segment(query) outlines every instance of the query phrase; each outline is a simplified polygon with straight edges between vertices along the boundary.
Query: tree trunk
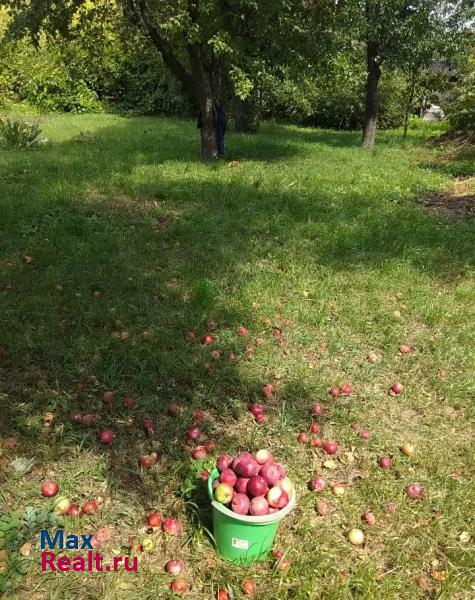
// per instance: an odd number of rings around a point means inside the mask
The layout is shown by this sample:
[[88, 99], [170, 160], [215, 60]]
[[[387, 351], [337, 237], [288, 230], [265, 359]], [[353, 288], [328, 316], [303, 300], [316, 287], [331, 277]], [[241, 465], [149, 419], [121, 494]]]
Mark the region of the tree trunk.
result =
[[192, 75], [196, 96], [199, 102], [201, 121], [201, 152], [203, 160], [214, 160], [218, 159], [217, 115], [215, 109], [215, 100], [213, 96], [212, 83], [210, 75], [205, 69], [202, 58], [200, 44], [193, 44], [188, 47]]
[[378, 49], [375, 42], [367, 41], [367, 75], [366, 90], [365, 109], [363, 130], [362, 143], [364, 147], [373, 147], [374, 145], [377, 126], [378, 106], [378, 86], [381, 74], [381, 70], [377, 60]]
[[416, 75], [415, 70], [412, 74], [410, 88], [408, 97], [405, 109], [404, 120], [404, 124], [403, 139], [406, 139], [407, 135], [408, 129], [409, 116], [412, 105], [414, 98], [415, 93]]
[[256, 133], [259, 127], [259, 117], [254, 98], [252, 97], [243, 100], [235, 95], [233, 101], [233, 105], [235, 121], [235, 130], [239, 132]]

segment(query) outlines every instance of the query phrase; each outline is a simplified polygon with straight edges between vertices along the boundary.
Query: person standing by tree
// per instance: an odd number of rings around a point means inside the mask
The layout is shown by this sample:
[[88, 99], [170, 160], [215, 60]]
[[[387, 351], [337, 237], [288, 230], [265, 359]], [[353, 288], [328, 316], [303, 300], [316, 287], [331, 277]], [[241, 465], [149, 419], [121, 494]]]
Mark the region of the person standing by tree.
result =
[[[225, 150], [225, 134], [226, 134], [228, 118], [226, 113], [222, 106], [218, 103], [215, 103], [214, 108], [214, 114], [217, 140], [218, 158], [224, 158]], [[197, 123], [197, 128], [201, 129], [203, 124], [202, 113], [200, 112]]]

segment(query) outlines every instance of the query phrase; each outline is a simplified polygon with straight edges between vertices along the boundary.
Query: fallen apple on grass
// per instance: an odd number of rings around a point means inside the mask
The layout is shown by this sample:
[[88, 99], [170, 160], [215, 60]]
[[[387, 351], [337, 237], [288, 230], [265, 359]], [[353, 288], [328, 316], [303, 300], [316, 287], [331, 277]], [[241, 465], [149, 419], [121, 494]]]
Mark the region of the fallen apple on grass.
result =
[[166, 572], [175, 577], [177, 577], [183, 573], [185, 569], [185, 567], [184, 563], [180, 560], [170, 560], [165, 564], [165, 568]]
[[318, 448], [322, 447], [323, 443], [323, 441], [321, 438], [317, 437], [313, 437], [310, 441], [310, 445], [314, 448]]
[[348, 395], [352, 394], [353, 390], [351, 386], [347, 383], [345, 383], [341, 386], [341, 390], [342, 394], [347, 395]]
[[162, 519], [160, 514], [156, 512], [152, 512], [147, 516], [147, 520], [148, 524], [152, 527], [159, 527], [161, 523]]
[[351, 529], [348, 533], [348, 539], [351, 544], [355, 546], [361, 546], [364, 542], [364, 535], [362, 531], [360, 529], [354, 528], [355, 529]]
[[423, 486], [421, 484], [417, 483], [413, 483], [409, 485], [408, 485], [406, 489], [406, 492], [408, 496], [412, 499], [418, 499], [422, 498], [425, 494], [425, 490]]
[[326, 485], [326, 483], [325, 479], [319, 476], [317, 476], [310, 481], [309, 486], [310, 490], [312, 491], [321, 492], [325, 489]]
[[60, 515], [62, 515], [67, 514], [71, 506], [71, 501], [67, 498], [63, 496], [59, 496], [55, 499], [54, 506], [54, 510]]
[[309, 439], [308, 434], [303, 432], [299, 434], [297, 438], [299, 443], [305, 444], [308, 443]]
[[413, 457], [415, 454], [415, 449], [414, 445], [410, 443], [407, 443], [402, 446], [401, 450], [404, 455], [408, 457]]
[[251, 579], [245, 579], [242, 583], [242, 587], [244, 595], [249, 596], [254, 596], [256, 593], [256, 587], [254, 581]]
[[98, 509], [98, 504], [94, 501], [88, 501], [83, 505], [82, 510], [82, 514], [86, 514], [87, 515], [95, 513]]
[[329, 392], [330, 396], [334, 397], [338, 397], [340, 396], [342, 392], [340, 388], [336, 386], [335, 386], [331, 388]]
[[78, 504], [70, 504], [69, 509], [68, 507], [67, 515], [71, 517], [76, 517], [80, 515], [80, 508]]
[[335, 496], [339, 497], [343, 496], [346, 492], [346, 490], [344, 484], [340, 483], [335, 483], [332, 487], [332, 491]]
[[115, 437], [115, 433], [111, 430], [104, 430], [100, 432], [98, 437], [100, 442], [104, 444], [104, 445], [108, 445], [111, 444]]
[[312, 423], [310, 426], [310, 432], [313, 433], [319, 433], [320, 429], [321, 429], [319, 424], [317, 423]]
[[197, 460], [205, 458], [207, 455], [207, 451], [205, 447], [203, 446], [198, 446], [197, 448], [193, 450], [192, 455], [193, 459]]
[[51, 497], [55, 496], [58, 492], [59, 491], [59, 487], [57, 483], [51, 480], [46, 480], [41, 486], [41, 495], [44, 497]]
[[181, 526], [178, 520], [170, 518], [166, 518], [162, 523], [161, 528], [162, 526], [162, 531], [168, 534], [169, 535], [175, 536], [179, 534], [181, 530]]
[[386, 470], [390, 469], [392, 464], [391, 458], [388, 456], [383, 456], [379, 459], [378, 463], [381, 469]]
[[403, 391], [403, 385], [400, 383], [394, 383], [390, 388], [388, 392], [390, 396], [391, 395], [393, 396], [396, 395], [400, 395]]
[[192, 426], [187, 432], [187, 436], [189, 440], [195, 441], [199, 439], [201, 435], [201, 431], [199, 427], [197, 426]]
[[170, 586], [171, 590], [175, 593], [180, 594], [186, 593], [189, 589], [190, 585], [188, 581], [184, 579], [176, 579], [171, 582]]
[[268, 384], [264, 385], [261, 391], [262, 396], [265, 398], [270, 398], [272, 395], [274, 390], [274, 386], [271, 384]]
[[370, 432], [364, 429], [359, 432], [359, 437], [364, 440], [368, 440], [370, 437]]
[[376, 518], [374, 514], [370, 511], [366, 511], [363, 516], [363, 520], [365, 521], [367, 525], [372, 526], [374, 526], [376, 523]]
[[289, 559], [287, 557], [283, 557], [279, 560], [278, 560], [275, 566], [275, 569], [280, 572], [285, 574], [288, 573], [291, 567], [291, 563]]
[[336, 441], [326, 440], [323, 446], [326, 453], [332, 455], [336, 454], [338, 447]]
[[217, 600], [231, 600], [227, 591], [221, 588], [220, 587], [217, 591], [217, 597], [216, 595]]
[[114, 393], [111, 391], [106, 391], [105, 393], [104, 391], [103, 398], [104, 402], [111, 404], [114, 398]]
[[311, 407], [310, 412], [314, 415], [320, 416], [321, 415], [325, 412], [324, 411], [323, 407], [319, 404], [312, 406], [312, 409]]
[[213, 336], [209, 335], [204, 335], [202, 339], [203, 344], [206, 345], [210, 345], [214, 343], [214, 339]]

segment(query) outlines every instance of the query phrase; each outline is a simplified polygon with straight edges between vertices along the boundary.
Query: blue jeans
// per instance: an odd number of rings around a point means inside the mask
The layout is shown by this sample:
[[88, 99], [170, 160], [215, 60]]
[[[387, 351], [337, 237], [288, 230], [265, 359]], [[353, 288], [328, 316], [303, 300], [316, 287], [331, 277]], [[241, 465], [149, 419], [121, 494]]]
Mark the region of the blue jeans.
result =
[[218, 151], [218, 155], [223, 158], [225, 151], [225, 136], [226, 128], [222, 125], [218, 123], [217, 128], [217, 135]]

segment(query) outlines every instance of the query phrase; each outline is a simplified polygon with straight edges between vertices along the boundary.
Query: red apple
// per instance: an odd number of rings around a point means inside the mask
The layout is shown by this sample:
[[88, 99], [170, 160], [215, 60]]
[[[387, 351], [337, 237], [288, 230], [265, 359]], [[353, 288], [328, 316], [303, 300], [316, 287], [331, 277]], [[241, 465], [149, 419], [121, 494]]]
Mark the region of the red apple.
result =
[[402, 393], [403, 391], [403, 385], [399, 383], [394, 383], [391, 387], [388, 393], [391, 395], [398, 395]]
[[311, 412], [312, 414], [320, 416], [321, 415], [324, 413], [324, 410], [322, 406], [318, 404], [316, 405], [315, 405], [311, 408]]
[[190, 587], [190, 585], [188, 581], [184, 579], [176, 579], [171, 582], [170, 586], [171, 590], [175, 593], [180, 594], [184, 593], [188, 591]]
[[376, 522], [376, 520], [375, 516], [372, 512], [368, 511], [366, 511], [363, 516], [363, 520], [370, 526], [374, 526]]
[[114, 397], [114, 393], [111, 391], [105, 391], [103, 395], [103, 400], [108, 403], [110, 403], [113, 401]]
[[202, 339], [203, 344], [205, 345], [209, 345], [213, 344], [214, 340], [213, 336], [209, 335], [204, 335]]
[[88, 501], [83, 505], [82, 509], [82, 513], [88, 515], [93, 513], [97, 511], [98, 507], [96, 502], [94, 501]]
[[241, 326], [240, 328], [239, 326], [238, 333], [239, 335], [244, 337], [248, 335], [249, 333], [248, 329], [245, 327]]
[[298, 438], [299, 443], [305, 444], [309, 442], [308, 434], [303, 432], [299, 434], [297, 440]]
[[162, 531], [170, 535], [175, 536], [179, 534], [181, 530], [181, 526], [178, 520], [177, 520], [170, 518], [166, 518], [162, 523]]
[[332, 397], [337, 397], [341, 395], [341, 391], [339, 387], [335, 386], [331, 388], [329, 392]]
[[107, 445], [111, 444], [115, 436], [114, 432], [111, 430], [104, 430], [99, 433], [99, 441], [104, 444]]
[[201, 431], [199, 427], [197, 426], [193, 426], [188, 430], [187, 435], [188, 439], [195, 441], [198, 440], [201, 435]]
[[257, 475], [250, 478], [248, 482], [246, 490], [248, 495], [253, 497], [258, 496], [263, 496], [267, 493], [268, 487], [267, 481], [260, 475]]
[[344, 395], [348, 395], [352, 393], [353, 391], [352, 387], [349, 384], [345, 383], [341, 386], [341, 391]]
[[214, 441], [209, 439], [204, 441], [203, 445], [207, 452], [210, 453], [214, 452], [215, 448], [216, 450], [216, 445]]
[[271, 384], [268, 384], [264, 385], [261, 391], [261, 393], [264, 398], [268, 398], [272, 396], [274, 389], [273, 385]]
[[234, 486], [235, 491], [239, 494], [246, 494], [247, 492], [247, 485], [249, 481], [249, 478], [238, 478]]
[[136, 399], [131, 396], [126, 396], [123, 401], [124, 405], [126, 408], [130, 408], [134, 406], [136, 402], [135, 400]]
[[78, 504], [71, 504], [69, 507], [67, 512], [68, 516], [75, 517], [77, 517], [80, 513], [80, 508]]
[[326, 440], [324, 443], [324, 449], [326, 453], [332, 455], [336, 453], [338, 449], [338, 445], [337, 445], [336, 441], [332, 441]]
[[194, 451], [193, 449], [192, 455], [193, 459], [201, 459], [207, 456], [207, 452], [204, 446], [198, 446]]
[[192, 411], [193, 422], [195, 425], [199, 425], [203, 420], [205, 416], [203, 410], [199, 409], [201, 408], [197, 408]]
[[253, 403], [255, 404], [251, 404], [250, 409], [251, 413], [255, 416], [257, 416], [259, 414], [264, 412], [264, 407], [263, 405], [258, 403]]
[[258, 464], [252, 457], [248, 458], [244, 458], [240, 460], [235, 464], [233, 463], [234, 470], [239, 477], [243, 477], [248, 478], [252, 477], [258, 474], [260, 466]]
[[263, 516], [268, 514], [269, 510], [269, 505], [265, 497], [260, 496], [253, 498], [250, 503], [250, 514], [254, 516]]
[[237, 481], [237, 477], [233, 470], [228, 468], [221, 472], [220, 481], [222, 483], [227, 483], [231, 486], [234, 487]]
[[370, 437], [370, 433], [366, 430], [361, 430], [359, 433], [359, 437], [364, 440], [368, 440]]
[[142, 467], [148, 470], [150, 470], [154, 465], [156, 461], [155, 460], [152, 456], [148, 455], [146, 456], [142, 456], [139, 461]]
[[410, 498], [415, 499], [417, 499], [423, 497], [425, 493], [424, 487], [420, 484], [416, 483], [411, 483], [406, 489], [407, 494]]
[[242, 584], [243, 590], [244, 595], [249, 596], [254, 596], [256, 593], [256, 587], [252, 579], [245, 579]]
[[235, 493], [232, 499], [231, 507], [234, 512], [241, 515], [247, 515], [249, 511], [250, 507], [250, 501], [246, 494], [240, 493]]
[[401, 354], [407, 354], [411, 353], [412, 349], [412, 346], [408, 344], [401, 344], [398, 349]]
[[55, 496], [58, 492], [59, 490], [59, 486], [54, 481], [50, 480], [43, 482], [41, 486], [41, 493], [43, 497], [51, 497]]
[[217, 467], [221, 473], [225, 470], [229, 468], [233, 461], [232, 457], [229, 455], [223, 454], [218, 457], [217, 462]]
[[377, 355], [374, 353], [369, 353], [367, 357], [368, 362], [372, 363], [376, 363], [379, 359]]
[[322, 477], [318, 476], [311, 480], [309, 486], [311, 491], [321, 492], [325, 489], [326, 485], [326, 481]]
[[312, 423], [310, 427], [311, 434], [312, 433], [318, 433], [320, 430], [321, 429], [319, 424], [317, 423]]
[[207, 481], [209, 478], [210, 473], [206, 470], [202, 470], [200, 476], [201, 480], [203, 481]]
[[255, 420], [260, 424], [264, 423], [267, 417], [265, 413], [263, 412], [261, 413], [260, 413], [255, 416]]
[[278, 465], [274, 463], [266, 463], [260, 468], [259, 475], [264, 478], [268, 485], [275, 485], [281, 478], [281, 472]]
[[174, 403], [170, 403], [167, 410], [169, 416], [175, 417], [181, 412], [181, 408], [178, 404]]
[[321, 447], [323, 443], [321, 438], [317, 437], [311, 438], [310, 445], [315, 448], [319, 448]]
[[383, 456], [379, 459], [378, 463], [381, 469], [386, 470], [390, 469], [392, 462], [390, 457], [388, 456]]
[[220, 587], [217, 591], [217, 597], [216, 595], [217, 600], [231, 600], [227, 591], [221, 588]]
[[175, 577], [179, 576], [180, 575], [184, 572], [185, 568], [185, 567], [184, 563], [180, 560], [169, 560], [165, 565], [165, 570], [171, 575]]
[[160, 456], [160, 453], [157, 451], [152, 451], [150, 454], [150, 456], [155, 462], [159, 460]]
[[361, 430], [361, 426], [357, 423], [353, 423], [351, 426], [351, 427], [354, 431], [359, 432]]
[[148, 417], [144, 419], [143, 418], [142, 425], [143, 429], [148, 433], [153, 433], [154, 426], [153, 419], [149, 417]]
[[282, 487], [278, 486], [273, 486], [275, 487], [270, 488], [267, 494], [266, 498], [270, 507], [280, 509], [284, 508], [289, 503], [289, 497], [286, 491]]
[[96, 419], [96, 415], [95, 414], [87, 413], [82, 416], [82, 420], [83, 424], [87, 426], [91, 426], [95, 423]]
[[160, 514], [156, 512], [152, 512], [147, 516], [147, 520], [148, 524], [152, 527], [159, 527], [161, 523], [161, 516]]

